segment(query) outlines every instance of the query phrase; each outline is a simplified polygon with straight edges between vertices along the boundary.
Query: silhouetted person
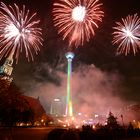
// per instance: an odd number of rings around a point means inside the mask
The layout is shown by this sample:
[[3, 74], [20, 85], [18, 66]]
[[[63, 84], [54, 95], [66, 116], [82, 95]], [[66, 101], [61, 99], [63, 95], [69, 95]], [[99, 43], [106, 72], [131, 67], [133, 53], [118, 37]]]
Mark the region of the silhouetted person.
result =
[[48, 136], [43, 139], [45, 140], [60, 140], [60, 139], [62, 135], [66, 130], [62, 129], [56, 129], [52, 130], [51, 132], [49, 132]]
[[129, 136], [133, 136], [134, 130], [134, 128], [131, 122], [130, 121], [127, 129], [127, 135]]
[[62, 140], [80, 140], [78, 133], [74, 130], [68, 130], [62, 134], [61, 139]]

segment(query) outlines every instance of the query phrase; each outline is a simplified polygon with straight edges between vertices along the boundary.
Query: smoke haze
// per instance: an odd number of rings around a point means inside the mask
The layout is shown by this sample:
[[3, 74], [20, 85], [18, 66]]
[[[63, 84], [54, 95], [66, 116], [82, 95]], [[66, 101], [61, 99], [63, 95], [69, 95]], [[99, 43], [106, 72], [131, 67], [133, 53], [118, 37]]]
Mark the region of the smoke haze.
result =
[[[104, 115], [108, 115], [109, 111], [113, 112], [116, 116], [120, 115], [121, 108], [129, 104], [130, 102], [124, 100], [122, 95], [121, 78], [118, 73], [109, 73], [102, 71], [98, 68], [93, 65], [80, 65], [72, 72], [71, 91], [72, 96], [73, 100], [73, 104], [74, 112], [76, 113], [81, 112], [85, 114], [90, 114], [94, 113]], [[24, 92], [27, 95], [32, 96], [36, 98], [39, 96], [41, 102], [45, 109], [48, 114], [50, 111], [51, 102], [52, 102], [54, 98], [59, 98], [62, 100], [63, 104], [65, 104], [65, 100], [67, 83], [67, 73], [57, 68], [57, 70], [52, 68], [47, 64], [41, 64], [41, 66], [34, 73], [35, 77], [27, 83], [30, 84], [30, 88]]]

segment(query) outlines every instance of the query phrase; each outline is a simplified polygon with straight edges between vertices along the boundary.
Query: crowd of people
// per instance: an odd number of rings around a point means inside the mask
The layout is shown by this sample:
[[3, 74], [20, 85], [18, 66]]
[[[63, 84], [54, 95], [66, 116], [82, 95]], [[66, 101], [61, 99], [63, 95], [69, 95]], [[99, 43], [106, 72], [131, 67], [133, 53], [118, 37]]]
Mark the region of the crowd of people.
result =
[[97, 129], [93, 129], [93, 127], [89, 125], [83, 125], [81, 129], [60, 129], [62, 128], [52, 130], [44, 139], [45, 140], [121, 140], [129, 138], [140, 138], [140, 129], [135, 129], [130, 125], [126, 128], [121, 127], [110, 129], [112, 128], [102, 127]]

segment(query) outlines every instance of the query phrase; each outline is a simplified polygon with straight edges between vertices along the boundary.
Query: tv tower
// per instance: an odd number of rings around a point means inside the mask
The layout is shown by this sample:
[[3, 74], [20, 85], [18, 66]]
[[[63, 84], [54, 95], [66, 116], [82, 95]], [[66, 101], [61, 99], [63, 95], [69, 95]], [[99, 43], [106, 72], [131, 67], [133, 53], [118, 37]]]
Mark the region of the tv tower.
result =
[[73, 115], [72, 99], [71, 92], [71, 80], [72, 66], [72, 61], [74, 57], [74, 53], [70, 52], [67, 52], [65, 55], [67, 59], [68, 63], [67, 68], [67, 90], [66, 105], [66, 110], [65, 115], [68, 117], [72, 117]]

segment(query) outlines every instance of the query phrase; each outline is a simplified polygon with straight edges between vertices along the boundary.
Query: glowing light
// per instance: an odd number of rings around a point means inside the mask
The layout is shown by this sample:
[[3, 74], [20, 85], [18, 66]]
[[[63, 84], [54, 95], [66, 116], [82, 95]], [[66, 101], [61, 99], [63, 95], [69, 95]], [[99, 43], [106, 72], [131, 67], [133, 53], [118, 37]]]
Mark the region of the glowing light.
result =
[[140, 122], [138, 120], [138, 124], [137, 128], [139, 128], [140, 130]]
[[79, 112], [78, 115], [81, 116], [83, 114]]
[[61, 100], [57, 98], [54, 99], [55, 102], [59, 102]]
[[18, 61], [20, 51], [21, 53], [24, 49], [27, 58], [33, 60], [33, 55], [32, 50], [34, 50], [36, 54], [38, 54], [38, 50], [39, 52], [40, 50], [39, 46], [42, 45], [42, 41], [43, 41], [42, 37], [41, 28], [38, 27], [40, 20], [35, 20], [36, 13], [32, 14], [30, 14], [30, 11], [25, 9], [25, 5], [21, 10], [15, 3], [13, 7], [11, 6], [7, 6], [3, 3], [1, 1], [0, 12], [0, 41], [1, 45], [0, 48], [0, 59], [5, 56], [6, 58], [7, 56], [11, 58], [15, 57], [17, 63]]
[[76, 21], [82, 22], [83, 21], [85, 17], [86, 11], [84, 6], [76, 6], [72, 11], [72, 18]]
[[136, 53], [140, 48], [140, 19], [137, 15], [138, 14], [133, 15], [128, 15], [124, 20], [122, 17], [122, 22], [116, 22], [117, 27], [113, 27], [113, 28], [115, 31], [113, 33], [113, 44], [117, 44], [119, 45], [117, 49], [117, 52], [120, 53], [124, 53], [126, 55], [130, 53], [131, 52], [133, 52], [134, 56]]
[[19, 126], [23, 126], [24, 124], [25, 123], [20, 123]]
[[89, 41], [91, 37], [91, 35], [95, 36], [95, 28], [98, 28], [98, 22], [101, 22], [104, 13], [103, 12], [101, 9], [102, 3], [99, 3], [99, 0], [58, 0], [58, 1], [54, 3], [53, 11], [54, 19], [54, 24], [58, 29], [58, 33], [62, 33], [63, 35], [63, 39], [67, 38], [69, 41], [69, 45], [75, 45], [76, 47], [80, 45], [83, 45], [85, 41]]
[[66, 123], [65, 125], [64, 123], [63, 127], [67, 127]]
[[86, 121], [84, 120], [81, 122], [86, 123]]
[[77, 125], [75, 127], [76, 129], [80, 129], [78, 128], [81, 126]]
[[76, 118], [72, 117], [72, 121], [76, 120], [74, 119]]
[[94, 129], [96, 129], [96, 126], [94, 125], [91, 127]]
[[42, 118], [41, 120], [42, 124], [44, 121]]
[[95, 114], [95, 118], [99, 117], [99, 115], [97, 114]]

